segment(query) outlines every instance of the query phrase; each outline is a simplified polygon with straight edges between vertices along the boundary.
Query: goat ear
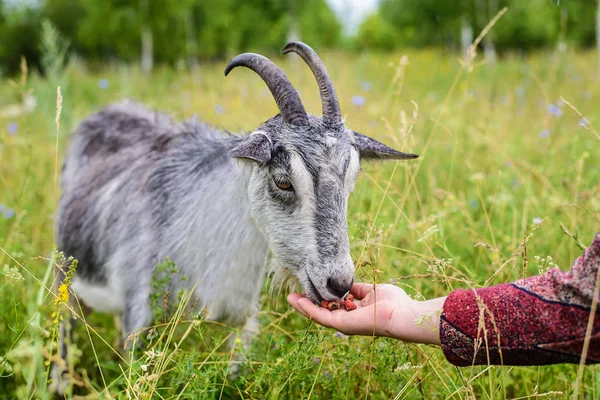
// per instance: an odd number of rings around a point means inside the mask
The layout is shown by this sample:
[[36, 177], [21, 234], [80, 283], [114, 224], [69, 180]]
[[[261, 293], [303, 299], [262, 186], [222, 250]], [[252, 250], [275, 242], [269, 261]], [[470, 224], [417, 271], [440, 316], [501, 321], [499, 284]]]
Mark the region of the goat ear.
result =
[[246, 138], [246, 140], [237, 146], [230, 150], [228, 154], [232, 157], [237, 158], [241, 158], [253, 160], [263, 164], [271, 160], [272, 148], [272, 144], [270, 139], [266, 134], [257, 132], [252, 134]]
[[406, 153], [395, 150], [376, 140], [357, 132], [353, 132], [354, 136], [354, 145], [359, 152], [361, 159], [401, 160], [406, 159], [413, 159], [419, 156], [415, 154]]

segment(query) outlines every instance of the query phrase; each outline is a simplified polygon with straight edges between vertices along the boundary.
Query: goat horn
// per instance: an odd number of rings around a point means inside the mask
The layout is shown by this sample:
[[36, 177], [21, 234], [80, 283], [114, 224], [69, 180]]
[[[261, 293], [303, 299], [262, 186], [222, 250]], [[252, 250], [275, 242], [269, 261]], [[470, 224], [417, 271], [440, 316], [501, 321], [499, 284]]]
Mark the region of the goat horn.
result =
[[323, 115], [323, 119], [326, 125], [331, 126], [339, 126], [342, 122], [341, 112], [338, 99], [332, 82], [324, 64], [315, 51], [309, 46], [304, 43], [298, 41], [288, 43], [283, 50], [283, 55], [293, 51], [298, 54], [307, 63], [317, 80], [319, 87], [322, 103]]
[[298, 93], [282, 70], [278, 67], [270, 60], [262, 55], [251, 53], [244, 53], [235, 57], [230, 61], [225, 70], [225, 77], [234, 67], [243, 66], [249, 68], [259, 75], [267, 85], [273, 96], [285, 122], [295, 125], [301, 125], [305, 126], [309, 124], [308, 116], [302, 103]]

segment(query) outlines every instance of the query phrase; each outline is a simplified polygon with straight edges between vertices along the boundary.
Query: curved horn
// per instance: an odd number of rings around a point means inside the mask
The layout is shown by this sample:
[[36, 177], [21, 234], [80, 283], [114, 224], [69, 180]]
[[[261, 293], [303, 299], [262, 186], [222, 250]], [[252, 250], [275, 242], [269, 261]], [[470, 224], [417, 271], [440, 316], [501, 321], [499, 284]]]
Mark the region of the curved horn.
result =
[[265, 57], [258, 54], [250, 53], [244, 53], [235, 57], [230, 61], [225, 70], [225, 77], [234, 67], [243, 66], [249, 68], [259, 75], [267, 85], [275, 100], [285, 122], [296, 125], [309, 125], [308, 117], [299, 95], [285, 74], [272, 61]]
[[301, 56], [303, 60], [307, 63], [317, 80], [319, 86], [322, 103], [323, 115], [323, 119], [326, 124], [330, 126], [335, 126], [342, 123], [342, 117], [339, 102], [333, 84], [325, 67], [322, 61], [313, 49], [304, 43], [298, 41], [288, 43], [283, 50], [283, 54], [294, 52]]

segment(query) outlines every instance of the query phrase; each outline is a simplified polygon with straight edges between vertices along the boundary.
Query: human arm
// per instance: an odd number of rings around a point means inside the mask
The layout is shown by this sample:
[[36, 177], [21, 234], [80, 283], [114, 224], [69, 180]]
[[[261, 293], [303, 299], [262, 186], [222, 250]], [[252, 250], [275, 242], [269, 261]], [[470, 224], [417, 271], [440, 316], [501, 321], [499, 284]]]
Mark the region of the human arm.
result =
[[391, 337], [405, 341], [440, 345], [440, 340], [438, 330], [441, 310], [445, 297], [424, 301], [418, 301], [411, 298], [401, 289], [396, 286], [387, 284], [379, 285], [364, 283], [356, 283], [350, 291], [356, 299], [357, 309], [349, 312], [344, 310], [330, 311], [313, 304], [309, 299], [297, 293], [293, 293], [288, 296], [289, 303], [303, 315], [324, 326], [332, 328], [349, 335], [371, 335]]
[[[596, 281], [600, 264], [600, 235], [597, 235], [590, 247], [573, 264], [569, 271], [563, 272], [557, 268], [552, 269], [544, 274], [501, 285], [473, 290], [458, 290], [451, 293], [445, 302], [440, 322], [441, 347], [447, 359], [455, 365], [462, 366], [479, 364], [538, 365], [561, 363], [579, 363], [590, 318], [590, 310], [595, 296]], [[586, 363], [600, 362], [600, 317], [594, 314]]]
[[[592, 301], [598, 294], [594, 293], [600, 264], [600, 234], [591, 245], [573, 264], [571, 270], [562, 273], [557, 267], [542, 275], [487, 288], [453, 291], [449, 296], [421, 302], [412, 299], [401, 289], [392, 285], [356, 284], [351, 291], [357, 300], [358, 309], [350, 312], [339, 310], [332, 312], [314, 305], [300, 294], [291, 294], [288, 298], [289, 303], [305, 316], [321, 324], [347, 334], [388, 336], [407, 341], [440, 345], [447, 359], [455, 365], [464, 366], [480, 364], [535, 365], [579, 362], [586, 336]], [[593, 318], [586, 363], [600, 362], [600, 318]]]

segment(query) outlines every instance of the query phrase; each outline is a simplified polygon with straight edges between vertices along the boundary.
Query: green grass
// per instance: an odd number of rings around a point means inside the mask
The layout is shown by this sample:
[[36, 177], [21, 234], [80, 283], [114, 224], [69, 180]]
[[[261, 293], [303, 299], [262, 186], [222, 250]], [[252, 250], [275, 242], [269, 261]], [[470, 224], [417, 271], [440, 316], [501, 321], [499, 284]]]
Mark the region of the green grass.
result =
[[[538, 274], [538, 259], [550, 256], [564, 271], [581, 252], [575, 240], [561, 231], [561, 223], [587, 246], [600, 225], [599, 138], [579, 125], [580, 117], [565, 104], [560, 118], [547, 111], [562, 95], [595, 125], [600, 126], [596, 113], [600, 90], [595, 54], [565, 53], [508, 58], [495, 65], [478, 65], [471, 73], [462, 68], [457, 57], [430, 51], [406, 54], [409, 62], [394, 81], [402, 54], [354, 56], [332, 52], [323, 55], [337, 89], [349, 127], [421, 156], [417, 161], [366, 164], [349, 205], [349, 232], [359, 280], [396, 283], [417, 299], [444, 295], [454, 289], [496, 284]], [[290, 311], [283, 295], [272, 299], [265, 288], [260, 333], [245, 354], [244, 373], [237, 381], [224, 379], [232, 356], [224, 344], [237, 330], [178, 314], [171, 323], [166, 319], [148, 334], [148, 353], [139, 353], [130, 365], [113, 347], [119, 334], [111, 317], [93, 313], [76, 330], [72, 351], [78, 384], [73, 391], [78, 396], [153, 399], [240, 398], [270, 399], [325, 398], [339, 399], [390, 398], [568, 398], [574, 394], [577, 366], [455, 368], [445, 361], [440, 349], [379, 338], [340, 337]], [[236, 71], [227, 78], [223, 76], [224, 63], [205, 65], [195, 73], [161, 69], [146, 77], [135, 68], [112, 66], [93, 73], [72, 62], [63, 75], [49, 82], [35, 75], [23, 81], [0, 83], [0, 109], [19, 102], [30, 89], [38, 102], [35, 112], [17, 117], [0, 118], [0, 203], [17, 212], [9, 219], [0, 214], [0, 267], [7, 265], [0, 280], [0, 395], [9, 398], [46, 398], [50, 355], [56, 353], [55, 299], [50, 292], [53, 257], [53, 219], [57, 196], [55, 168], [64, 155], [70, 131], [86, 116], [113, 101], [127, 96], [183, 119], [197, 114], [203, 119], [234, 132], [250, 130], [276, 113], [276, 107], [264, 83], [250, 71]], [[299, 60], [276, 59], [297, 87], [309, 112], [318, 114], [321, 108], [316, 84], [308, 68]], [[600, 398], [600, 369], [586, 366], [578, 397], [593, 399]], [[59, 139], [56, 135], [56, 84], [61, 84], [63, 98]], [[526, 243], [526, 261], [522, 257], [522, 240], [534, 230], [539, 219], [545, 220]], [[352, 96], [364, 96], [365, 104], [359, 107], [352, 104]], [[18, 123], [16, 135], [8, 135], [8, 124]], [[110, 87], [101, 90], [98, 80], [107, 79]]]

